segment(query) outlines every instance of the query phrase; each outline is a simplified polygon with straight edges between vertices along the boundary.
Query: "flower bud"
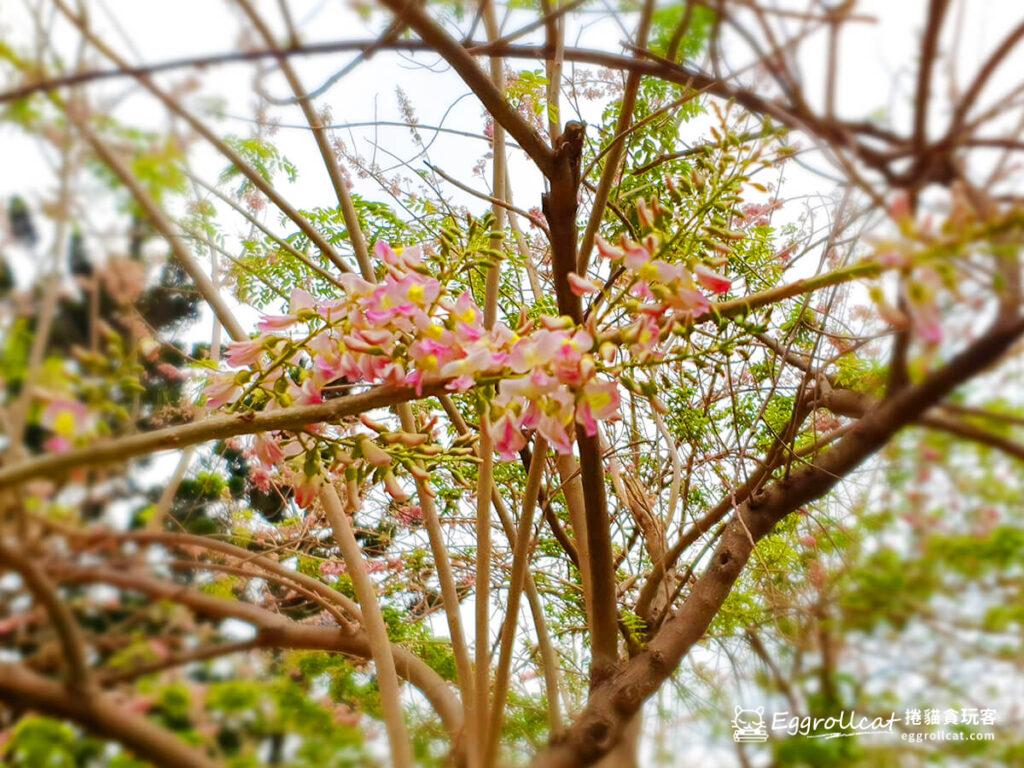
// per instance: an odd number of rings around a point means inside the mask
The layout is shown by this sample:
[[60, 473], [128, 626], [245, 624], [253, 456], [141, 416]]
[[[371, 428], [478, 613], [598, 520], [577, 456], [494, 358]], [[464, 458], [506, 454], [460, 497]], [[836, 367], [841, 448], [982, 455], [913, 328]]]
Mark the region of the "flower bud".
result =
[[654, 217], [646, 202], [643, 198], [639, 198], [637, 204], [637, 214], [639, 222], [644, 229], [652, 229], [654, 226]]
[[380, 434], [388, 431], [388, 427], [377, 422], [364, 414], [359, 417], [361, 423], [368, 428]]
[[401, 503], [405, 502], [410, 498], [410, 494], [406, 493], [402, 488], [392, 471], [389, 469], [384, 473], [383, 482], [386, 490], [396, 502]]
[[372, 465], [377, 467], [390, 466], [391, 462], [391, 457], [371, 440], [363, 436], [359, 441], [359, 448], [363, 458]]
[[425, 483], [429, 481], [430, 477], [430, 473], [423, 467], [419, 464], [414, 462], [410, 462], [407, 467], [410, 474], [416, 479]]

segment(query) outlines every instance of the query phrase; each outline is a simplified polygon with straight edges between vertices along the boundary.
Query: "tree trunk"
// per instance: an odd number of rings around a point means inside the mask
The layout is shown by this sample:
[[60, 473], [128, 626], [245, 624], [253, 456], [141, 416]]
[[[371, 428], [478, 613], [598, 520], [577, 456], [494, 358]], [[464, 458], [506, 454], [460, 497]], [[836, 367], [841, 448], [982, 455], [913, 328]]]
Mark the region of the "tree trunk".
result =
[[596, 764], [596, 768], [639, 768], [639, 748], [642, 731], [642, 712], [638, 712], [625, 728], [620, 742]]

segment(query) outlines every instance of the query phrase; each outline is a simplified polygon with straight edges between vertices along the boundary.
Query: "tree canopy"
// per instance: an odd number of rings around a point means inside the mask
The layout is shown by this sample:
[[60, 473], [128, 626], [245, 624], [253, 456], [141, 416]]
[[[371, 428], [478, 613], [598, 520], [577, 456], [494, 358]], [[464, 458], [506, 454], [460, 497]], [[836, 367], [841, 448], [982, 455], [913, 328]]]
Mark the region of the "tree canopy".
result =
[[[981, 35], [979, 2], [938, 0], [896, 8], [881, 3], [772, 1], [364, 3], [234, 0], [174, 8], [98, 0], [28, 0], [0, 30], [0, 141], [11, 148], [0, 249], [0, 753], [10, 766], [605, 766], [705, 764], [795, 766], [1011, 765], [1024, 760], [1020, 704], [1024, 593], [1024, 404], [1019, 377], [1022, 344], [1021, 21], [1006, 7]], [[868, 60], [867, 41], [886, 33], [910, 46], [895, 72]]]

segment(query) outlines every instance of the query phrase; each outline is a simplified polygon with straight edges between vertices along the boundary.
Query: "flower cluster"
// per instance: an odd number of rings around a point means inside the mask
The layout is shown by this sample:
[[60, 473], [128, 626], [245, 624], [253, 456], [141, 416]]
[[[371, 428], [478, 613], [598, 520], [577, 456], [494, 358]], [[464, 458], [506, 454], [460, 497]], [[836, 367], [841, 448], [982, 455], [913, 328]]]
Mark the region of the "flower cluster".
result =
[[618, 415], [619, 394], [615, 383], [597, 376], [598, 365], [593, 353], [595, 338], [587, 330], [573, 328], [565, 319], [546, 320], [528, 336], [518, 339], [511, 347], [507, 362], [509, 375], [500, 381], [492, 405], [491, 436], [501, 459], [510, 460], [525, 446], [524, 429], [536, 429], [560, 454], [572, 453], [571, 434], [574, 422], [580, 424], [589, 437], [597, 433], [597, 420], [610, 420]]
[[[657, 242], [650, 237], [642, 244], [624, 242], [621, 248], [599, 240], [600, 254], [621, 264], [628, 277], [624, 291], [631, 306], [629, 326], [605, 338], [596, 331], [596, 319], [581, 328], [566, 317], [542, 317], [513, 329], [498, 321], [487, 327], [483, 313], [468, 292], [452, 292], [445, 270], [429, 270], [424, 259], [430, 253], [419, 246], [401, 249], [377, 242], [374, 253], [387, 270], [377, 284], [348, 273], [341, 277], [344, 297], [320, 302], [301, 289], [293, 291], [288, 314], [263, 317], [258, 338], [229, 345], [225, 361], [236, 370], [212, 375], [206, 389], [208, 406], [259, 409], [321, 402], [333, 387], [384, 384], [413, 387], [420, 395], [427, 383], [444, 382], [448, 391], [465, 392], [477, 386], [486, 405], [489, 431], [498, 455], [512, 461], [526, 444], [525, 431], [536, 430], [561, 454], [572, 453], [572, 434], [577, 428], [596, 436], [598, 422], [617, 418], [620, 398], [615, 376], [616, 342], [624, 339], [634, 352], [654, 353], [667, 331], [708, 311], [709, 302], [698, 286], [719, 293], [729, 290], [729, 281], [702, 263], [686, 268], [655, 257]], [[251, 451], [260, 464], [252, 480], [265, 489], [275, 478], [293, 487], [299, 504], [308, 505], [319, 491], [320, 473], [301, 460], [308, 448], [296, 441], [257, 435]], [[386, 488], [399, 503], [405, 498], [391, 471], [391, 457], [370, 440], [343, 435], [355, 448], [341, 454], [375, 467]], [[586, 278], [571, 276], [572, 289], [581, 295], [600, 290]], [[341, 463], [351, 476], [351, 463], [342, 458]], [[291, 469], [274, 470], [283, 463]]]
[[[230, 345], [226, 358], [229, 365], [243, 371], [214, 376], [205, 392], [210, 407], [219, 407], [263, 391], [263, 397], [283, 405], [321, 402], [325, 387], [336, 382], [414, 386], [420, 394], [426, 379], [446, 380], [451, 391], [466, 391], [481, 377], [501, 372], [516, 335], [503, 324], [485, 330], [482, 312], [467, 292], [452, 300], [443, 290], [439, 281], [428, 274], [419, 248], [407, 248], [400, 253], [379, 242], [375, 253], [389, 268], [382, 282], [374, 284], [348, 273], [341, 278], [347, 294], [340, 300], [318, 302], [302, 289], [293, 290], [289, 314], [265, 317], [260, 323], [260, 337]], [[292, 338], [286, 334], [302, 322], [315, 327], [303, 338]], [[302, 371], [300, 381], [295, 378], [296, 365]]]
[[[627, 278], [623, 292], [628, 299], [626, 306], [632, 319], [631, 323], [618, 333], [617, 340], [626, 344], [635, 356], [656, 356], [663, 341], [677, 328], [687, 327], [696, 319], [710, 311], [710, 302], [700, 287], [716, 295], [730, 291], [731, 281], [705, 263], [696, 262], [689, 266], [672, 263], [658, 257], [659, 243], [656, 235], [648, 235], [641, 244], [623, 239], [621, 245], [613, 245], [598, 237], [596, 241], [599, 254], [622, 270]], [[570, 276], [571, 287], [578, 296], [602, 291], [601, 287], [588, 279], [574, 274]]]

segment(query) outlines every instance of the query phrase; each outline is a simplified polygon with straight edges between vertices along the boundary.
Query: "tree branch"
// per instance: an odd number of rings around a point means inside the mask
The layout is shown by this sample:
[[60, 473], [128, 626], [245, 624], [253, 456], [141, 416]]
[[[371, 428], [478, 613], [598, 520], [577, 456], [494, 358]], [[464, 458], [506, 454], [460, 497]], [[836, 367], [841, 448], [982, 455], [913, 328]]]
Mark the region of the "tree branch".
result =
[[[277, 55], [278, 63], [313, 134], [319, 152], [335, 193], [356, 259], [364, 279], [371, 280], [374, 274], [367, 246], [358, 220], [358, 216], [342, 170], [327, 136], [327, 131], [289, 60], [283, 55]], [[272, 33], [249, 0], [235, 0], [269, 46], [277, 46]], [[291, 36], [295, 37], [295, 29], [290, 29]]]
[[[299, 429], [308, 424], [335, 421], [343, 417], [357, 415], [374, 409], [421, 398], [413, 388], [389, 386], [375, 387], [364, 392], [330, 400], [321, 404], [290, 407], [243, 414], [215, 416], [180, 425], [95, 443], [88, 447], [57, 454], [49, 454], [0, 468], [0, 488], [9, 487], [36, 477], [56, 477], [76, 468], [97, 466], [163, 450], [176, 450], [191, 445], [242, 435], [268, 431]], [[422, 398], [445, 392], [444, 382], [432, 382], [423, 387]]]
[[513, 560], [506, 601], [505, 617], [501, 632], [499, 658], [495, 677], [494, 692], [487, 732], [488, 736], [482, 765], [488, 766], [496, 763], [509, 682], [512, 648], [516, 633], [521, 594], [524, 586], [531, 548], [530, 544], [533, 534], [533, 518], [541, 485], [548, 446], [543, 437], [537, 435], [524, 491], [523, 504], [513, 549]]
[[139, 757], [163, 768], [219, 768], [219, 764], [206, 755], [202, 750], [191, 746], [175, 734], [116, 704], [106, 694], [94, 693], [89, 696], [69, 696], [66, 688], [19, 665], [0, 663], [0, 697], [13, 706], [29, 708], [51, 717], [59, 717], [73, 722], [99, 737], [110, 739], [122, 744]]
[[[576, 271], [581, 275], [586, 275], [594, 242], [602, 221], [611, 188], [618, 178], [627, 140], [628, 130], [633, 120], [637, 96], [642, 77], [640, 73], [632, 70], [628, 75], [619, 106], [619, 112], [611, 145], [607, 152], [604, 169], [601, 175], [594, 198], [590, 215], [579, 249]], [[639, 49], [646, 49], [655, 2], [652, 0], [645, 0], [635, 38], [635, 46]]]
[[33, 594], [38, 604], [44, 608], [56, 632], [61, 644], [66, 672], [67, 693], [82, 697], [92, 695], [91, 683], [84, 641], [76, 620], [45, 572], [34, 560], [21, 554], [19, 545], [12, 542], [0, 541], [0, 564], [12, 568], [20, 575], [29, 591]]
[[915, 98], [913, 143], [918, 152], [922, 150], [927, 139], [925, 132], [931, 89], [931, 81], [937, 54], [938, 38], [950, 0], [930, 0], [926, 27], [922, 41]]
[[[90, 44], [116, 65], [118, 69], [126, 71], [170, 111], [180, 117], [229, 161], [286, 216], [343, 272], [351, 271], [327, 240], [292, 206], [284, 199], [262, 175], [248, 164], [243, 157], [215, 134], [206, 125], [187, 110], [172, 96], [156, 85], [146, 73], [132, 67], [100, 38], [91, 31], [86, 21], [72, 11], [63, 0], [54, 0], [55, 4], [61, 11], [81, 32]], [[280, 52], [271, 48], [270, 55], [279, 56]]]
[[219, 321], [235, 341], [245, 340], [249, 337], [211, 280], [195, 261], [189, 249], [177, 235], [174, 226], [138, 180], [127, 165], [91, 128], [73, 107], [65, 111], [69, 119], [103, 163], [113, 172], [139, 205], [155, 228], [166, 240], [175, 258], [192, 280], [202, 297], [210, 306]]
[[343, 507], [333, 484], [325, 483], [320, 494], [320, 500], [346, 564], [363, 614], [363, 620], [376, 670], [383, 717], [387, 731], [392, 763], [397, 768], [412, 768], [413, 762], [412, 749], [404, 719], [397, 673], [391, 645], [373, 583], [369, 576], [347, 512]]
[[[165, 600], [182, 605], [201, 615], [217, 619], [233, 618], [253, 626], [258, 630], [257, 639], [260, 647], [332, 651], [367, 660], [373, 659], [372, 641], [365, 632], [354, 633], [341, 628], [296, 623], [283, 616], [245, 602], [214, 597], [176, 583], [126, 570], [93, 566], [83, 567], [65, 563], [48, 563], [57, 579], [65, 583], [104, 583], [129, 591], [135, 591], [157, 600]], [[390, 644], [397, 671], [421, 691], [441, 718], [453, 739], [457, 738], [463, 723], [461, 707], [446, 682], [414, 654], [399, 645]]]
[[[397, 18], [416, 31], [425, 43], [443, 57], [477, 96], [498, 124], [505, 128], [536, 164], [545, 176], [551, 174], [552, 154], [539, 134], [509, 105], [500, 89], [476, 63], [464, 45], [453, 38], [435, 21], [430, 17], [423, 7], [411, 0], [381, 0], [382, 4], [391, 10]], [[489, 50], [487, 55], [502, 56], [503, 47]]]

